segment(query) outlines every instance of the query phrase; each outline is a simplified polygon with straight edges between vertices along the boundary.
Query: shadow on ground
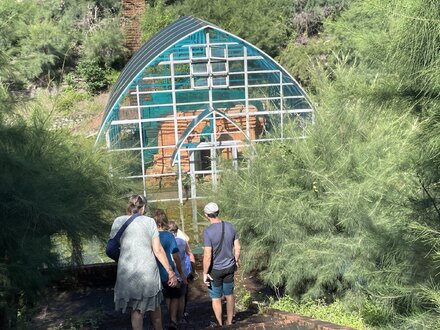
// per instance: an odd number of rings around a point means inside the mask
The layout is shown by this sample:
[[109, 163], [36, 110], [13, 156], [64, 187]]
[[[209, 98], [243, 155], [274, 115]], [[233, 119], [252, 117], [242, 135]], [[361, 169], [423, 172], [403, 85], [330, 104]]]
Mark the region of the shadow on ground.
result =
[[[116, 273], [116, 263], [89, 265], [67, 271], [63, 279], [52, 286], [36, 308], [36, 314], [32, 321], [32, 329], [55, 329], [60, 330], [67, 329], [71, 330], [76, 329], [86, 330], [90, 329], [121, 330], [131, 330], [130, 313], [124, 314], [114, 311], [113, 294], [113, 289]], [[237, 308], [235, 319], [236, 323], [225, 328], [232, 329], [263, 329], [267, 330], [286, 329], [298, 330], [311, 329], [332, 330], [349, 328], [343, 327], [294, 314], [268, 310], [263, 314], [258, 312], [256, 305], [245, 308]], [[211, 305], [206, 288], [200, 275], [189, 287], [189, 297], [187, 307], [188, 316], [186, 317], [187, 323], [181, 324], [178, 329], [186, 330], [209, 329], [214, 321]], [[244, 277], [239, 272], [236, 276], [240, 290], [249, 292], [252, 300], [258, 295], [270, 293], [252, 276]], [[165, 304], [162, 308], [164, 329], [168, 326], [168, 317]], [[147, 315], [144, 322], [144, 329], [153, 329]], [[201, 261], [199, 257], [197, 271], [201, 275]]]

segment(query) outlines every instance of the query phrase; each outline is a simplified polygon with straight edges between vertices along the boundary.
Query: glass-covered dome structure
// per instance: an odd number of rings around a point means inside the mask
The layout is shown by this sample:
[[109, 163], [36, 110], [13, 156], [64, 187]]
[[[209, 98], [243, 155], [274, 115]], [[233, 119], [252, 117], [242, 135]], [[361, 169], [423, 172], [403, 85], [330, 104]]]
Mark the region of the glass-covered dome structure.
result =
[[[277, 139], [283, 139], [283, 126], [293, 119], [298, 126], [298, 136], [302, 137], [305, 123], [312, 119], [313, 109], [304, 91], [290, 74], [268, 55], [248, 42], [210, 23], [194, 17], [183, 17], [162, 30], [139, 49], [124, 68], [111, 93], [97, 138], [97, 143], [105, 142], [106, 146], [114, 151], [122, 152], [132, 160], [128, 178], [140, 180], [145, 193], [150, 199], [173, 200], [196, 199], [196, 182], [202, 181], [216, 183], [219, 163], [225, 160], [231, 161], [234, 167], [239, 168], [241, 155], [244, 149], [257, 143]], [[166, 195], [159, 196], [159, 187], [172, 186]], [[274, 135], [270, 131], [280, 134]]]

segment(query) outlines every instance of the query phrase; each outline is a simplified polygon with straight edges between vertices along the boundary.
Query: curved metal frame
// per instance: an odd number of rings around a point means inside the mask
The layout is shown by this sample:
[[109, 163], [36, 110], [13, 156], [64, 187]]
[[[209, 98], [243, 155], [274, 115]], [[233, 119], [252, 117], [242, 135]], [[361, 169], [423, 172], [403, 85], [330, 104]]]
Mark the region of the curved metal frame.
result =
[[[118, 133], [129, 131], [140, 135], [137, 144], [121, 150], [140, 152], [142, 175], [131, 175], [130, 178], [142, 178], [144, 185], [144, 194], [146, 194], [145, 181], [147, 177], [156, 177], [178, 175], [178, 200], [182, 201], [182, 170], [180, 162], [180, 152], [183, 144], [197, 124], [211, 116], [223, 118], [232, 124], [245, 139], [247, 144], [255, 148], [253, 143], [270, 140], [262, 138], [253, 138], [249, 131], [250, 127], [250, 118], [261, 117], [273, 118], [282, 125], [285, 115], [309, 113], [313, 122], [313, 108], [307, 95], [294, 78], [278, 63], [264, 52], [248, 42], [210, 23], [194, 17], [184, 17], [164, 29], [142, 46], [125, 67], [117, 81], [109, 99], [98, 135], [96, 143], [103, 139], [104, 132], [113, 130]], [[195, 85], [192, 77], [198, 74], [193, 71], [192, 47], [205, 47], [207, 51], [219, 46], [225, 48], [225, 73], [227, 77], [224, 85], [209, 85], [201, 87]], [[146, 174], [145, 154], [150, 157], [153, 152], [159, 152], [166, 147], [170, 152], [174, 148], [171, 158], [171, 166], [178, 168], [174, 173]], [[161, 127], [167, 122], [173, 122], [174, 138], [172, 145], [151, 146], [144, 139], [150, 138], [146, 129], [150, 126]], [[187, 91], [195, 92], [199, 90], [207, 91], [210, 100], [189, 100], [186, 104], [178, 98], [179, 93]], [[219, 98], [215, 93], [217, 89], [242, 92], [242, 97], [231, 99]], [[136, 111], [137, 118], [114, 120], [114, 111], [119, 111], [125, 109]], [[163, 65], [164, 73], [166, 67], [167, 73], [160, 75], [145, 76], [145, 70], [154, 65]], [[145, 87], [152, 81], [161, 80], [168, 81], [164, 90], [151, 90]], [[225, 106], [220, 103], [235, 104], [242, 104], [244, 111], [239, 113], [227, 113], [217, 108], [227, 109], [234, 106]], [[176, 85], [178, 79], [188, 76], [192, 86], [185, 91]], [[215, 55], [206, 53], [206, 60], [208, 64], [207, 75], [214, 72], [214, 67], [209, 65], [219, 60]], [[229, 71], [229, 64], [239, 60], [243, 62], [243, 72]], [[192, 120], [183, 133], [179, 133], [177, 126], [179, 120]], [[187, 75], [174, 72], [181, 63], [188, 64], [190, 69]], [[264, 106], [264, 111], [258, 108], [256, 112], [251, 112], [250, 108], [259, 102], [266, 102], [269, 107]], [[183, 111], [183, 107], [193, 107], [193, 115], [178, 116], [178, 112]], [[151, 107], [164, 114], [162, 117], [153, 114], [151, 118], [145, 116]], [[188, 57], [184, 62], [177, 52], [187, 46]], [[128, 96], [136, 99], [135, 105], [121, 105]], [[227, 49], [235, 49], [243, 51], [241, 57], [229, 54]], [[262, 83], [255, 85], [253, 80], [259, 74], [264, 77]], [[143, 101], [147, 94], [158, 103], [153, 104]], [[212, 150], [220, 147], [215, 138], [215, 124]], [[257, 66], [260, 71], [250, 67], [252, 61], [261, 61]], [[213, 184], [216, 179], [216, 164], [212, 171]], [[199, 45], [195, 40], [198, 34], [204, 36]], [[238, 85], [230, 85], [231, 77], [238, 80]], [[233, 119], [240, 115], [242, 127]], [[217, 43], [210, 41], [211, 31]], [[167, 102], [159, 103], [162, 94]], [[109, 148], [111, 141], [110, 136], [106, 136]], [[195, 112], [207, 107], [198, 116]], [[244, 78], [234, 78], [241, 73]], [[298, 104], [295, 99], [302, 99]], [[265, 90], [268, 95], [263, 95]], [[165, 97], [169, 94], [169, 100]]]
[[183, 144], [188, 137], [194, 129], [196, 125], [209, 117], [215, 113], [221, 117], [227, 120], [237, 128], [243, 135], [248, 142], [249, 146], [251, 146], [255, 151], [255, 148], [252, 143], [247, 134], [232, 120], [223, 112], [213, 108], [211, 108], [204, 111], [196, 117], [182, 134], [177, 144], [173, 153], [171, 163], [174, 167], [178, 157], [178, 154]]

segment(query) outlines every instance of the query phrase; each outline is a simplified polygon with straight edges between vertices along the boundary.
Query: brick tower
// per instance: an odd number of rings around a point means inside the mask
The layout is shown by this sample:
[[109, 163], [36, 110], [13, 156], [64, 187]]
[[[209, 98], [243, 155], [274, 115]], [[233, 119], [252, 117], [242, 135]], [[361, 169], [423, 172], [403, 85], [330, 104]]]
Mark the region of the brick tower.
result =
[[123, 16], [122, 21], [126, 39], [125, 44], [127, 48], [133, 52], [137, 50], [141, 45], [141, 30], [140, 25], [141, 19], [145, 9], [145, 0], [122, 0], [122, 9], [123, 7], [122, 16]]

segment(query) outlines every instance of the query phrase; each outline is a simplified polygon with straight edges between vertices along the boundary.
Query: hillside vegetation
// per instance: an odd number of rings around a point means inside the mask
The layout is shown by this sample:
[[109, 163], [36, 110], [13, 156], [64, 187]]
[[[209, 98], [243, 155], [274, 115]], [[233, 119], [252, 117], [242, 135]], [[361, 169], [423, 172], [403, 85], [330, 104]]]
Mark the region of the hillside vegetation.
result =
[[[257, 269], [266, 283], [288, 298], [281, 305], [288, 309], [314, 305], [329, 305], [339, 312], [354, 313], [362, 326], [368, 328], [431, 329], [440, 328], [439, 256], [440, 252], [440, 155], [439, 135], [440, 131], [440, 8], [436, 0], [166, 0], [148, 0], [142, 23], [143, 42], [182, 15], [192, 15], [205, 19], [254, 44], [280, 62], [307, 91], [315, 107], [315, 123], [309, 126], [306, 140], [290, 140], [257, 146], [258, 155], [249, 155], [249, 169], [238, 173], [226, 168], [215, 196], [222, 208], [222, 217], [233, 220], [240, 232], [244, 254], [243, 266], [246, 270]], [[80, 252], [83, 239], [95, 236], [103, 237], [103, 229], [115, 210], [121, 210], [124, 194], [130, 189], [116, 179], [125, 166], [112, 166], [112, 176], [108, 171], [111, 161], [106, 153], [93, 148], [93, 128], [83, 125], [102, 112], [106, 94], [129, 58], [121, 28], [121, 1], [1, 0], [0, 5], [0, 196], [2, 231], [0, 235], [0, 315], [3, 328], [15, 328], [24, 322], [26, 313], [59, 263], [53, 249], [55, 235], [65, 235], [74, 252], [71, 263], [81, 263]], [[64, 117], [75, 124], [62, 125]]]

